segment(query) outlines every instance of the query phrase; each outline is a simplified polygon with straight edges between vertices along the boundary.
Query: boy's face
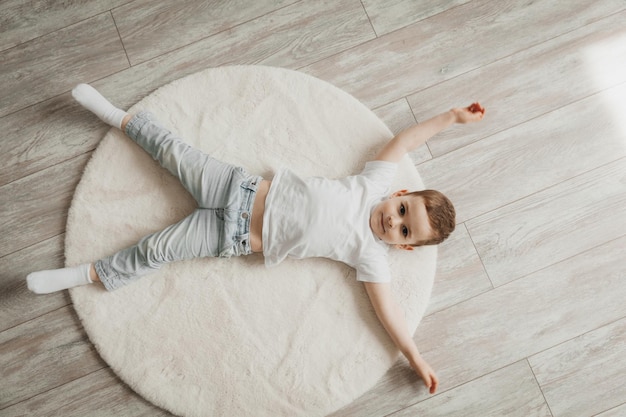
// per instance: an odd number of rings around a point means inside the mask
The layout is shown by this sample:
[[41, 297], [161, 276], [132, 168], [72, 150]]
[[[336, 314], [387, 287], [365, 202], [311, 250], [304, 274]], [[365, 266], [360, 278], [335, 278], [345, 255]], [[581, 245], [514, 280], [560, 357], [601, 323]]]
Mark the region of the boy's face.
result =
[[420, 242], [428, 240], [434, 235], [428, 217], [425, 205], [421, 197], [408, 195], [406, 190], [401, 190], [396, 192], [388, 199], [378, 204], [371, 213], [370, 218], [370, 227], [375, 236], [388, 244], [394, 245], [401, 249], [412, 250], [414, 245]]

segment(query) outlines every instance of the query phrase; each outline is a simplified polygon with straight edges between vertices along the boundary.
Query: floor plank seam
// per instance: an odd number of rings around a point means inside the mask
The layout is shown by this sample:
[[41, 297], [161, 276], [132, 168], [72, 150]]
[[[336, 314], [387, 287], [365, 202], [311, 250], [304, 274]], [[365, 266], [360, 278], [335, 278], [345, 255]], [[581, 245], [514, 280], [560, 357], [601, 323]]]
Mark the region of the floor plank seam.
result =
[[496, 288], [496, 286], [491, 278], [484, 261], [472, 236], [467, 226], [467, 221], [466, 221], [462, 223], [462, 225], [466, 231], [477, 255], [481, 263], [482, 268], [489, 281], [491, 285], [491, 290]]
[[372, 22], [366, 7], [365, 6], [362, 0], [359, 0], [359, 1], [367, 18], [373, 31], [376, 38], [379, 38], [379, 36]]
[[[487, 289], [470, 297], [466, 298], [462, 300], [449, 305], [437, 310], [430, 312], [429, 313], [424, 315], [424, 318], [426, 318], [442, 312], [455, 307], [459, 305], [469, 301], [486, 294], [494, 290], [494, 288], [490, 288], [492, 289]], [[419, 325], [418, 328], [419, 330]]]
[[[625, 270], [619, 258], [619, 248], [626, 238], [626, 223], [617, 216], [626, 195], [620, 187], [624, 184], [623, 168], [626, 157], [620, 144], [624, 135], [619, 114], [611, 104], [624, 90], [626, 78], [616, 72], [595, 82], [595, 76], [602, 77], [604, 72], [587, 66], [587, 58], [581, 51], [573, 52], [585, 35], [593, 36], [592, 40], [583, 44], [598, 52], [598, 63], [608, 62], [612, 52], [604, 46], [617, 49], [611, 61], [623, 55], [624, 49], [618, 44], [624, 32], [618, 24], [625, 15], [626, 4], [619, 0], [597, 3], [588, 0], [576, 1], [577, 7], [573, 12], [562, 5], [544, 6], [516, 0], [504, 6], [492, 0], [485, 1], [459, 0], [464, 3], [448, 6], [428, 5], [429, 10], [411, 10], [372, 6], [371, 0], [359, 0], [364, 16], [355, 0], [350, 0], [338, 3], [324, 2], [320, 5], [309, 5], [301, 0], [281, 0], [282, 6], [267, 3], [255, 12], [236, 16], [222, 15], [212, 28], [218, 31], [193, 42], [194, 36], [203, 36], [207, 28], [182, 29], [181, 38], [163, 47], [174, 49], [161, 52], [151, 44], [161, 35], [147, 26], [130, 35], [124, 23], [123, 10], [143, 11], [142, 2], [123, 0], [108, 8], [127, 59], [128, 66], [101, 77], [104, 72], [79, 68], [84, 53], [88, 60], [99, 50], [86, 50], [69, 56], [76, 67], [69, 77], [76, 76], [86, 79], [75, 82], [98, 82], [99, 86], [115, 93], [124, 106], [146, 95], [164, 83], [208, 67], [228, 65], [249, 65], [270, 62], [273, 66], [296, 69], [307, 73], [307, 68], [320, 69], [326, 76], [319, 77], [337, 81], [339, 87], [350, 88], [350, 73], [365, 75], [353, 94], [362, 96], [372, 104], [373, 110], [382, 108], [381, 112], [397, 130], [400, 123], [422, 118], [419, 107], [425, 102], [423, 98], [450, 86], [475, 80], [482, 81], [480, 74], [507, 71], [507, 83], [519, 87], [532, 76], [533, 82], [553, 82], [547, 77], [554, 72], [541, 73], [541, 64], [550, 57], [550, 64], [557, 62], [564, 64], [561, 85], [571, 81], [575, 89], [572, 94], [556, 92], [548, 97], [534, 96], [519, 118], [528, 119], [517, 123], [494, 113], [494, 128], [499, 132], [481, 131], [470, 133], [466, 139], [473, 141], [435, 156], [439, 144], [445, 145], [445, 138], [436, 138], [418, 155], [431, 158], [411, 165], [426, 171], [429, 166], [420, 167], [422, 163], [444, 156], [453, 165], [459, 157], [480, 149], [496, 140], [501, 147], [507, 147], [507, 137], [513, 135], [521, 137], [536, 126], [543, 129], [541, 134], [547, 138], [561, 125], [555, 117], [575, 113], [591, 125], [585, 136], [577, 135], [576, 148], [571, 149], [573, 158], [558, 167], [546, 158], [534, 164], [551, 173], [549, 179], [527, 187], [522, 191], [512, 192], [491, 203], [500, 206], [491, 210], [486, 203], [470, 213], [470, 217], [457, 224], [458, 232], [462, 232], [461, 225], [465, 227], [475, 254], [471, 252], [467, 237], [463, 237], [463, 247], [467, 256], [449, 263], [452, 276], [462, 271], [476, 273], [477, 277], [467, 281], [467, 286], [453, 285], [442, 294], [442, 308], [424, 315], [427, 319], [425, 325], [435, 327], [445, 323], [447, 317], [455, 317], [465, 311], [480, 318], [482, 313], [471, 308], [484, 301], [495, 300], [505, 303], [516, 298], [509, 290], [532, 283], [538, 278], [551, 276], [558, 281], [540, 280], [549, 289], [556, 289], [566, 297], [555, 298], [549, 310], [556, 317], [568, 319], [573, 311], [567, 294], [586, 295], [586, 287], [568, 289], [558, 283], [567, 283], [570, 274], [580, 275], [581, 271], [573, 269], [578, 265], [585, 268], [583, 279], [593, 280], [600, 276], [587, 261], [597, 254], [603, 267], [601, 277], [606, 281], [597, 303], [618, 308], [620, 299], [614, 296], [622, 291]], [[56, 198], [58, 205], [54, 220], [66, 220], [73, 192], [81, 178], [79, 158], [87, 158], [99, 145], [98, 131], [93, 123], [86, 123], [92, 134], [75, 140], [46, 153], [43, 147], [40, 153], [24, 154], [31, 159], [21, 162], [18, 154], [10, 156], [9, 167], [15, 173], [6, 176], [7, 184], [0, 184], [0, 192], [6, 193], [5, 204], [13, 209], [8, 216], [25, 220], [13, 223], [28, 233], [22, 241], [7, 242], [7, 252], [0, 256], [5, 265], [6, 297], [5, 313], [20, 323], [7, 322], [9, 328], [0, 330], [0, 334], [11, 346], [5, 359], [18, 358], [23, 345], [28, 342], [41, 360], [55, 355], [55, 349], [66, 347], [76, 354], [76, 363], [87, 361], [99, 369], [77, 367], [66, 369], [61, 363], [49, 364], [49, 369], [35, 369], [17, 370], [5, 381], [4, 388], [13, 390], [11, 397], [7, 397], [13, 404], [3, 403], [0, 407], [0, 415], [22, 413], [42, 415], [53, 414], [56, 407], [66, 413], [98, 413], [93, 407], [104, 407], [99, 411], [107, 415], [118, 412], [134, 416], [158, 414], [158, 408], [130, 389], [102, 359], [89, 338], [73, 307], [69, 291], [64, 291], [62, 296], [38, 299], [26, 289], [26, 275], [35, 264], [51, 267], [65, 263], [64, 250], [65, 224], [41, 230], [27, 226], [36, 211], [17, 216], [29, 196], [22, 191], [23, 187], [32, 185], [35, 195], [47, 193], [38, 180], [55, 183], [45, 170], [63, 168], [73, 161], [72, 172], [63, 188], [63, 200]], [[613, 337], [620, 337], [615, 331], [626, 323], [626, 312], [605, 307], [591, 311], [591, 316], [575, 315], [581, 319], [570, 323], [556, 335], [541, 335], [535, 343], [533, 330], [524, 325], [514, 331], [524, 342], [521, 348], [493, 339], [495, 355], [481, 364], [472, 359], [452, 360], [455, 350], [438, 353], [439, 362], [447, 365], [445, 388], [432, 397], [423, 391], [404, 386], [410, 369], [403, 363], [402, 368], [392, 371], [392, 376], [346, 407], [346, 412], [335, 411], [340, 416], [354, 415], [395, 417], [417, 414], [421, 410], [426, 414], [446, 414], [454, 404], [464, 401], [460, 413], [471, 415], [501, 415], [505, 398], [519, 400], [518, 393], [525, 392], [532, 401], [526, 408], [509, 408], [510, 413], [555, 416], [566, 413], [562, 408], [580, 397], [588, 407], [583, 415], [622, 415], [626, 409], [626, 401], [622, 391], [616, 389], [609, 402], [594, 405], [607, 410], [592, 410], [595, 395], [602, 388], [577, 383], [573, 388], [567, 388], [554, 371], [567, 364], [567, 355], [558, 353], [580, 348], [594, 360], [600, 361], [614, 372], [612, 381], [619, 383], [624, 361], [619, 360], [623, 345], [613, 343]], [[389, 102], [382, 105], [362, 93], [381, 79], [387, 82], [384, 71], [348, 67], [345, 74], [342, 65], [344, 61], [363, 64], [378, 53], [385, 57], [387, 44], [399, 38], [409, 44], [401, 48], [402, 60], [412, 62], [410, 53], [424, 57], [424, 45], [420, 45], [420, 39], [410, 39], [409, 34], [421, 32], [424, 27], [431, 37], [440, 23], [442, 31], [453, 31], [471, 14], [473, 20], [464, 23], [479, 32], [485, 25], [492, 27], [502, 22], [496, 21], [485, 22], [481, 20], [483, 12], [497, 19], [528, 18], [527, 24], [514, 26], [514, 33], [499, 25], [495, 36], [508, 39], [513, 36], [528, 37], [523, 41], [513, 43], [517, 50], [502, 48], [488, 54], [475, 56], [469, 53], [462, 59], [468, 66], [455, 68], [463, 73], [456, 75], [454, 71], [441, 76], [431, 72], [439, 68], [424, 68], [432, 82], [414, 78], [395, 88], [382, 99]], [[20, 71], [22, 62], [29, 69], [29, 49], [44, 44], [60, 47], [56, 39], [62, 37], [72, 38], [70, 44], [84, 45], [85, 41], [74, 35], [74, 26], [81, 24], [89, 30], [88, 20], [96, 18], [112, 31], [109, 20], [100, 14], [108, 11], [89, 6], [77, 12], [48, 5], [43, 10], [49, 9], [47, 20], [55, 20], [49, 24], [40, 24], [36, 19], [25, 28], [13, 27], [6, 34], [15, 45], [8, 43], [0, 52], [9, 51], [13, 63]], [[55, 93], [73, 81], [54, 74], [49, 81], [40, 77], [49, 77], [50, 69], [32, 64], [37, 80], [49, 93], [42, 94], [27, 89], [31, 99], [39, 102], [31, 104], [27, 100], [16, 104], [22, 108], [0, 116], [0, 122], [17, 126], [17, 122], [24, 121], [42, 126], [39, 132], [56, 135], [64, 120], [80, 116], [74, 106], [67, 106], [71, 98], [67, 91], [60, 94]], [[525, 225], [530, 234], [506, 243], [506, 249], [492, 255], [477, 233], [482, 229], [487, 237], [497, 233], [495, 216], [529, 207], [527, 202], [547, 204], [571, 201], [576, 208], [571, 216], [551, 225], [547, 217]], [[246, 35], [251, 39], [270, 32], [269, 51], [258, 54], [248, 54], [249, 41], [238, 43], [225, 56], [223, 48], [203, 48], [234, 33], [243, 40]], [[293, 51], [320, 31], [331, 37], [345, 30], [354, 33], [354, 37], [339, 44], [328, 46], [326, 42], [333, 42], [324, 37], [322, 47], [313, 54], [295, 56]], [[503, 273], [501, 279], [496, 279], [498, 266], [489, 259], [500, 259], [504, 264], [517, 263], [516, 254], [530, 246], [530, 242], [538, 243], [528, 251], [540, 255], [540, 261], [524, 267], [514, 265]], [[574, 219], [584, 218], [586, 234], [578, 244], [550, 253], [558, 242], [568, 243], [567, 238], [582, 236], [567, 229]], [[504, 396], [499, 405], [494, 401], [483, 402], [479, 395], [486, 392], [485, 381], [506, 381], [506, 387], [498, 390]], [[62, 318], [66, 330], [76, 323], [81, 339], [58, 338], [48, 327], [51, 320], [58, 324]], [[544, 148], [538, 139], [532, 147], [521, 149], [515, 154], [524, 156], [546, 151], [571, 150], [568, 145]], [[597, 220], [593, 216], [601, 211], [607, 196], [611, 202], [612, 222]], [[519, 176], [513, 173], [522, 171], [508, 170], [496, 183], [503, 186], [519, 181]], [[57, 113], [51, 120], [41, 119], [41, 111], [64, 109], [72, 113], [67, 118]], [[146, 80], [132, 89], [118, 89], [118, 82], [142, 77]], [[519, 98], [497, 91], [489, 96], [507, 103], [519, 103]], [[535, 239], [533, 232], [543, 232], [545, 228], [558, 234], [554, 239]], [[603, 133], [599, 134], [593, 128], [597, 122], [596, 114], [602, 115]], [[524, 390], [517, 390], [515, 381], [511, 378], [524, 375]], [[30, 378], [40, 375], [45, 379], [45, 383], [33, 386]], [[493, 35], [472, 32], [471, 36], [493, 41]], [[490, 331], [493, 324], [485, 315], [484, 327], [475, 331]], [[164, 64], [164, 72], [155, 74], [149, 67]], [[237, 20], [258, 12], [259, 16], [237, 24]], [[574, 194], [571, 199], [564, 200], [562, 190], [571, 190]], [[495, 158], [508, 151], [504, 148], [489, 154]], [[276, 28], [269, 20], [279, 20], [287, 26]], [[118, 45], [115, 49], [119, 67], [123, 67]], [[612, 145], [613, 153], [600, 151], [605, 144]], [[585, 158], [587, 150], [593, 155], [583, 165], [579, 158]], [[42, 336], [42, 342], [34, 341], [29, 332]], [[132, 63], [130, 54], [137, 58], [145, 57], [142, 62]], [[473, 332], [464, 337], [474, 341], [479, 335]], [[524, 65], [529, 56], [537, 68]], [[493, 291], [522, 279], [516, 286]], [[413, 118], [408, 117], [403, 100], [408, 104]], [[546, 308], [529, 300], [531, 308]], [[586, 191], [576, 191], [574, 185], [583, 185]], [[515, 319], [523, 324], [523, 315], [513, 315]], [[439, 335], [444, 342], [455, 336]], [[591, 376], [595, 382], [602, 383], [602, 377]], [[473, 208], [472, 197], [468, 195], [466, 202]], [[487, 271], [486, 264], [492, 269], [493, 281]], [[411, 106], [410, 99], [415, 100], [417, 113]], [[588, 347], [587, 340], [593, 340], [598, 344]], [[64, 377], [57, 380], [55, 372], [63, 373]], [[489, 278], [490, 288], [486, 284], [483, 273]], [[452, 153], [474, 144], [464, 152]], [[319, 19], [323, 21], [310, 24], [310, 19]], [[478, 339], [473, 348], [481, 350]], [[584, 88], [578, 89], [579, 83], [588, 83]], [[11, 359], [10, 364], [20, 365], [17, 360]], [[584, 109], [594, 105], [593, 113]], [[513, 365], [516, 372], [510, 372], [507, 368]], [[14, 133], [15, 140], [19, 141], [19, 132]], [[440, 164], [441, 160], [432, 164], [436, 169]], [[432, 40], [428, 45], [433, 48], [437, 46]], [[459, 208], [466, 203], [459, 198]], [[461, 376], [455, 372], [457, 368], [462, 369]], [[456, 301], [456, 296], [469, 298]], [[116, 45], [113, 33], [111, 45]], [[463, 103], [443, 103], [444, 106]], [[589, 283], [589, 289], [599, 289]], [[16, 182], [27, 177], [30, 181]], [[46, 145], [46, 141], [32, 143]], [[474, 170], [471, 163], [466, 170]], [[475, 290], [483, 292], [471, 296]], [[480, 259], [480, 270], [475, 255]], [[561, 16], [573, 19], [567, 22]], [[4, 108], [11, 109], [9, 101]], [[611, 339], [605, 336], [611, 330]], [[420, 332], [412, 337], [418, 340]], [[483, 377], [501, 371], [492, 377]], [[24, 248], [15, 249], [16, 243]], [[538, 199], [545, 195], [549, 200]], [[537, 270], [528, 272], [525, 267]], [[604, 257], [608, 250], [611, 257]], [[29, 319], [28, 314], [38, 315]], [[367, 17], [371, 31], [367, 29]], [[80, 154], [70, 157], [74, 151]], [[551, 405], [547, 400], [546, 395], [550, 397]], [[141, 37], [145, 31], [149, 36]], [[30, 177], [37, 173], [41, 177]], [[481, 299], [469, 301], [483, 295]], [[554, 325], [546, 321], [545, 326]], [[68, 343], [79, 343], [75, 347]], [[413, 88], [416, 92], [406, 93]], [[489, 140], [477, 145], [483, 139]], [[606, 185], [608, 189], [597, 188]], [[591, 349], [601, 347], [597, 352]], [[516, 125], [506, 127], [511, 122]], [[121, 31], [126, 33], [124, 40]], [[440, 109], [432, 108], [433, 113]], [[512, 281], [502, 282], [513, 277]], [[477, 244], [484, 253], [479, 252]], [[496, 110], [505, 110], [503, 106]]]
[[0, 331], [0, 335], [1, 334], [7, 331], [11, 330], [28, 323], [41, 318], [45, 316], [67, 307], [71, 305], [71, 302], [66, 302], [66, 304], [58, 307], [52, 310], [50, 310], [44, 313], [37, 316], [32, 317], [27, 320]]
[[[30, 244], [27, 246], [20, 249], [18, 249], [10, 253], [5, 254], [1, 256], [0, 255], [0, 260], [8, 256], [10, 256], [22, 250], [27, 250], [33, 247], [34, 246], [42, 243], [56, 238], [66, 233], [64, 231], [56, 235], [45, 238], [43, 240]], [[1, 191], [1, 186], [0, 189]]]
[[[497, 63], [503, 61], [523, 52], [534, 48], [575, 31], [580, 30], [585, 27], [598, 22], [594, 21], [570, 31], [558, 35], [554, 37], [532, 45], [504, 56], [498, 58], [490, 62], [484, 62], [476, 67], [440, 81], [431, 84], [424, 88], [405, 93], [406, 97], [418, 94], [422, 92], [436, 87], [456, 79], [481, 70]], [[445, 152], [436, 156], [442, 156], [477, 142], [481, 140], [502, 132], [543, 116], [567, 106], [589, 98], [601, 93], [625, 84], [623, 81], [617, 84], [597, 90], [593, 93], [570, 102], [558, 107], [556, 107], [547, 112], [543, 113], [499, 131], [494, 132], [486, 136], [477, 139], [451, 151]], [[624, 11], [623, 10], [602, 18], [607, 18]], [[377, 107], [382, 107], [390, 102]]]
[[131, 62], [125, 45], [117, 23], [114, 16], [112, 12], [112, 10], [110, 10], [110, 15], [117, 32], [118, 36], [119, 39], [125, 54], [129, 67], [129, 68], [133, 67], [132, 63]]
[[553, 413], [549, 403], [541, 386], [537, 378], [534, 370], [531, 365], [528, 357], [526, 358], [525, 359], [526, 363], [531, 372], [539, 390], [541, 392], [542, 396], [550, 414], [550, 415], [554, 417], [554, 413]]
[[[541, 189], [536, 190], [522, 197], [514, 199], [501, 205], [483, 212], [481, 214], [465, 219], [464, 223], [470, 222], [484, 216], [526, 199], [531, 198], [540, 193], [545, 192], [562, 185], [567, 182], [576, 180], [576, 179], [589, 174], [593, 172], [604, 168], [610, 165], [626, 159], [626, 156], [621, 156], [613, 160], [609, 161], [579, 173]], [[523, 276], [529, 275], [527, 273]]]
[[510, 281], [508, 281], [500, 285], [494, 287], [492, 290], [506, 286], [518, 281], [526, 278], [531, 275], [538, 273], [561, 263], [566, 262], [576, 257], [583, 255], [588, 252], [590, 252], [610, 243], [624, 238], [626, 237], [626, 233], [615, 238], [605, 241], [594, 246], [581, 251], [564, 258], [553, 263], [532, 271]]
[[448, 8], [422, 18], [417, 20], [415, 20], [410, 23], [400, 27], [394, 29], [379, 36], [382, 37], [380, 38], [390, 35], [407, 28], [414, 25], [418, 24], [432, 18], [436, 17], [440, 15], [451, 11], [457, 8], [462, 7], [471, 2], [473, 0], [470, 0], [464, 3], [454, 5]]
[[571, 342], [577, 339], [599, 330], [605, 327], [610, 326], [616, 323], [626, 319], [626, 315], [613, 320], [609, 321], [598, 326], [592, 329], [590, 329], [582, 333], [579, 333], [575, 336], [568, 339], [562, 341], [552, 346], [546, 348], [540, 351], [533, 353], [526, 358], [530, 360], [530, 357], [538, 355], [552, 349]]
[[[34, 175], [40, 174], [44, 171], [56, 167], [56, 166], [68, 163], [78, 158], [85, 157], [89, 154], [93, 153], [97, 147], [97, 143], [96, 146], [92, 148], [88, 149], [81, 153], [72, 156], [68, 158], [54, 163], [37, 170], [24, 175], [9, 182], [0, 185], [0, 191], [5, 187], [28, 178]], [[90, 160], [91, 156], [89, 155], [87, 162]], [[4, 257], [6, 255], [2, 255], [0, 258]], [[18, 251], [22, 249], [18, 249]]]
[[[88, 373], [84, 375], [74, 379], [48, 389], [14, 403], [8, 405], [1, 408], [0, 407], [0, 411], [5, 410], [11, 407], [30, 401], [35, 398], [62, 387], [84, 378], [96, 372], [98, 372], [108, 368], [107, 366], [101, 368]], [[66, 406], [83, 399], [79, 398], [74, 401], [64, 404]]]
[[[626, 234], [620, 236], [609, 240], [575, 254], [549, 265], [523, 275], [513, 280], [486, 290], [482, 292], [440, 309], [424, 315], [425, 318], [449, 309], [495, 290], [496, 289], [506, 286], [525, 278], [533, 274], [537, 273], [560, 263], [565, 262], [575, 257], [582, 255], [587, 252], [595, 250], [602, 246], [610, 244], [610, 243], [625, 238]], [[613, 321], [621, 320], [626, 317], [623, 317]], [[486, 269], [484, 273], [487, 273]], [[598, 327], [599, 328], [607, 324]]]
[[81, 23], [87, 20], [92, 19], [100, 15], [107, 13], [110, 10], [105, 10], [90, 16], [72, 22], [66, 25], [67, 26], [60, 27], [51, 31], [19, 43], [15, 45], [5, 49], [0, 50], [0, 54], [1, 54], [12, 49], [26, 44], [37, 40], [44, 37], [52, 35], [52, 34], [66, 29], [70, 27]]
[[[152, 56], [147, 59], [141, 60], [131, 64], [132, 68], [141, 64], [145, 64], [162, 57], [172, 54], [177, 51], [179, 51], [196, 44], [209, 39], [222, 33], [230, 31], [271, 14], [302, 2], [304, 0], [298, 0], [273, 10], [234, 25], [224, 29], [222, 29], [208, 35], [185, 44]], [[224, 66], [224, 64], [220, 64], [220, 66]]]
[[624, 407], [626, 406], [626, 402], [623, 403], [618, 405], [614, 407], [612, 407], [597, 414], [600, 414], [608, 412], [619, 409], [620, 407]]
[[[626, 82], [619, 82], [617, 84], [597, 90], [593, 93], [587, 95], [553, 108], [550, 110], [514, 124], [500, 130], [493, 131], [487, 135], [480, 137], [457, 148], [455, 148], [437, 155], [433, 155], [433, 159], [448, 155], [475, 144], [481, 141], [500, 134], [509, 130], [513, 130], [525, 124], [546, 116], [554, 112], [559, 111], [567, 107], [604, 93], [610, 90], [622, 87], [626, 85]], [[417, 167], [430, 161], [429, 159], [416, 165]], [[467, 72], [462, 75], [481, 69], [479, 68]], [[486, 212], [474, 217], [475, 218], [487, 213]], [[448, 81], [447, 80], [434, 85], [441, 84]], [[410, 93], [407, 95], [412, 95], [415, 93]], [[468, 218], [464, 221], [472, 220]]]

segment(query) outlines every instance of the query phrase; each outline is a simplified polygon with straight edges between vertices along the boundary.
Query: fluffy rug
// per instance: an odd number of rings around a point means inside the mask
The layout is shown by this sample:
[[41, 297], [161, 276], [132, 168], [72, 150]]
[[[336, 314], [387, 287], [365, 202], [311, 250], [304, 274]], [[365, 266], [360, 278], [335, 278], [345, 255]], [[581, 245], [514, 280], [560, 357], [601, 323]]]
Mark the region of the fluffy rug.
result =
[[[98, 352], [124, 382], [149, 401], [176, 414], [188, 416], [323, 416], [349, 403], [374, 385], [395, 361], [399, 354], [376, 318], [361, 284], [356, 281], [354, 270], [342, 264], [322, 259], [288, 260], [276, 268], [265, 269], [261, 254], [234, 259], [200, 259], [172, 264], [134, 284], [109, 294], [99, 286], [80, 287], [70, 291], [74, 306]], [[150, 109], [162, 123], [205, 152], [269, 178], [282, 163], [303, 175], [338, 177], [356, 173], [392, 135], [388, 128], [355, 98], [325, 82], [295, 71], [260, 66], [211, 68], [161, 87], [130, 110]], [[179, 220], [193, 210], [195, 203], [177, 181], [117, 129], [107, 133], [87, 166], [72, 203], [66, 233], [66, 263], [72, 265], [101, 258], [136, 242], [139, 238]], [[436, 248], [428, 247], [412, 252], [390, 251], [394, 294], [406, 312], [411, 331], [415, 330], [427, 305], [435, 272]], [[394, 188], [423, 189], [422, 181], [407, 156], [401, 164]]]

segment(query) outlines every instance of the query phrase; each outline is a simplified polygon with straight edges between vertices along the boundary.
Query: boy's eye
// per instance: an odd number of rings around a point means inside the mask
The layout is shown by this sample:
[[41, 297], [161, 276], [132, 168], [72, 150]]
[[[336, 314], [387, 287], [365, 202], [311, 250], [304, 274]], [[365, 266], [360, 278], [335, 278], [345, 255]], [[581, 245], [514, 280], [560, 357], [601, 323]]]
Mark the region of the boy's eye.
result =
[[402, 229], [402, 233], [405, 238], [408, 236], [408, 231], [407, 227], [403, 226]]
[[401, 204], [400, 209], [400, 214], [403, 215], [405, 214], [405, 209], [404, 204]]

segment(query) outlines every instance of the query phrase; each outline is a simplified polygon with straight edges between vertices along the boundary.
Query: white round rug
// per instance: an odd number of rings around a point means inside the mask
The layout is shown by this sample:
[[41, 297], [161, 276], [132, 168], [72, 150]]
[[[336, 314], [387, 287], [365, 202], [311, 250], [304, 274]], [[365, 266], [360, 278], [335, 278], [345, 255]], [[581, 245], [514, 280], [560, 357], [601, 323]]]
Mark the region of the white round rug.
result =
[[[124, 382], [149, 401], [173, 413], [186, 416], [322, 416], [344, 406], [368, 390], [393, 364], [399, 355], [377, 319], [361, 283], [356, 281], [354, 269], [325, 259], [287, 260], [276, 268], [265, 269], [261, 254], [227, 259], [200, 259], [172, 264], [134, 284], [108, 294], [101, 286], [78, 287], [70, 291], [75, 309], [98, 352]], [[196, 147], [222, 160], [246, 167], [249, 172], [269, 179], [281, 164], [304, 176], [339, 177], [358, 173], [392, 135], [388, 128], [368, 109], [346, 92], [318, 79], [295, 71], [259, 66], [238, 66], [209, 69], [163, 86], [130, 109], [131, 113], [148, 108], [165, 125]], [[66, 234], [66, 264], [73, 265], [98, 259], [137, 242], [143, 236], [177, 221], [191, 212], [196, 204], [175, 179], [117, 129], [109, 130], [86, 168], [71, 205]], [[394, 295], [405, 311], [413, 332], [427, 307], [435, 271], [436, 247], [425, 247], [413, 252], [390, 250]], [[423, 189], [420, 177], [407, 156], [401, 163], [394, 189]]]

